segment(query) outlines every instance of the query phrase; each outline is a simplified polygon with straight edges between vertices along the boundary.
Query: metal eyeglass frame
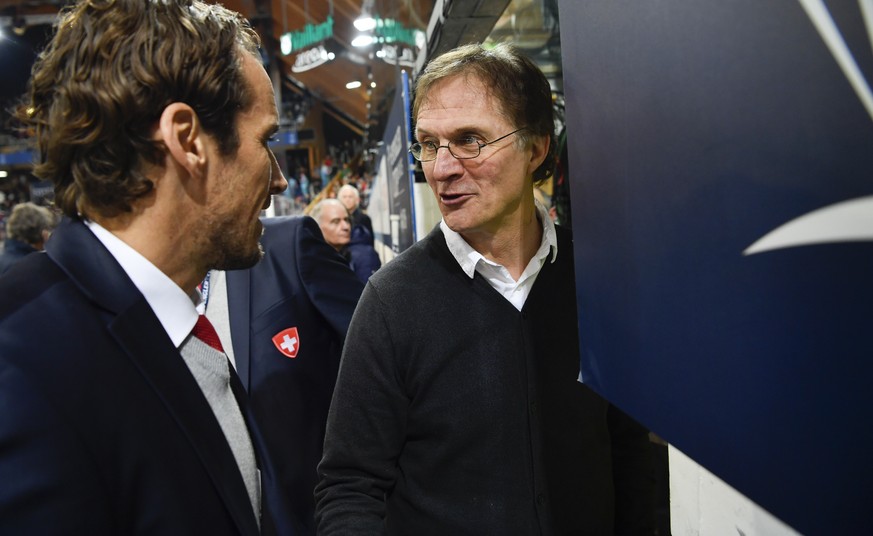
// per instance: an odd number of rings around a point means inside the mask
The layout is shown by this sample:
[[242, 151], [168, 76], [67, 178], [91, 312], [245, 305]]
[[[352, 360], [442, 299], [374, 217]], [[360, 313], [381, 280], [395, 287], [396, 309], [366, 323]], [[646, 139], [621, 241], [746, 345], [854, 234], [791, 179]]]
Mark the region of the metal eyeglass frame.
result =
[[488, 142], [476, 142], [478, 149], [475, 155], [469, 156], [459, 156], [454, 153], [451, 148], [452, 142], [450, 141], [443, 145], [437, 145], [432, 142], [424, 142], [434, 146], [434, 154], [433, 158], [423, 159], [421, 157], [424, 144], [416, 142], [410, 146], [409, 151], [415, 159], [421, 162], [428, 162], [436, 160], [439, 148], [446, 148], [453, 157], [460, 160], [477, 158], [481, 154], [481, 150], [485, 147], [495, 143], [521, 131], [526, 129], [526, 127], [522, 127], [505, 135]]

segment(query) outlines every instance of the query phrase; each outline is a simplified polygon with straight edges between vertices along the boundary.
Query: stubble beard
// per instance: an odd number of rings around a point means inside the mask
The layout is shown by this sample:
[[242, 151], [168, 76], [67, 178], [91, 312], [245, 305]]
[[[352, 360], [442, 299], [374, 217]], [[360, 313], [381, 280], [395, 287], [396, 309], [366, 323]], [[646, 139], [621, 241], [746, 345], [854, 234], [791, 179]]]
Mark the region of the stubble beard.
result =
[[255, 238], [250, 233], [242, 234], [238, 221], [234, 220], [220, 225], [209, 226], [211, 230], [209, 243], [215, 255], [212, 268], [220, 270], [237, 270], [250, 268], [257, 264], [264, 256], [264, 251], [259, 239], [263, 233], [263, 228], [259, 220], [256, 226], [260, 231]]

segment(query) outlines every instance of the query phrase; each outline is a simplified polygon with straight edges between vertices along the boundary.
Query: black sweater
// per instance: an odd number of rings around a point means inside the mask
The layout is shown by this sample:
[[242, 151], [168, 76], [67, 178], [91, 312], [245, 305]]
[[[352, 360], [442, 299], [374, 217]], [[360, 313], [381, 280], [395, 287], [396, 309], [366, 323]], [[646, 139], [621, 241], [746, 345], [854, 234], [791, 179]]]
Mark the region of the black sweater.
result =
[[651, 521], [652, 487], [647, 432], [578, 382], [579, 363], [572, 244], [567, 234], [560, 230], [557, 262], [546, 260], [521, 313], [477, 274], [471, 280], [461, 271], [438, 229], [381, 269], [370, 280], [352, 319], [329, 417], [319, 484], [316, 490], [319, 534], [477, 535], [594, 534], [646, 533]]

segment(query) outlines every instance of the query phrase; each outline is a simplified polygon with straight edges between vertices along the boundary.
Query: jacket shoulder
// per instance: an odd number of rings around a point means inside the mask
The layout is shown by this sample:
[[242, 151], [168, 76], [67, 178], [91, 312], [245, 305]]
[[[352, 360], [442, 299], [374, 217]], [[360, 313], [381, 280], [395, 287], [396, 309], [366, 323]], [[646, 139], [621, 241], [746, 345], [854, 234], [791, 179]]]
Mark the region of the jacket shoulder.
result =
[[463, 272], [454, 260], [446, 245], [442, 232], [438, 228], [423, 239], [417, 242], [381, 267], [370, 277], [369, 282], [384, 292], [394, 292], [413, 293], [425, 289], [420, 285], [410, 285], [416, 281], [429, 281], [451, 273], [456, 269], [459, 274]]
[[296, 236], [300, 228], [306, 226], [308, 220], [312, 220], [313, 225], [315, 221], [307, 216], [283, 216], [281, 217], [264, 218], [261, 220], [264, 227], [264, 233], [261, 241], [271, 242], [283, 239], [289, 240]]
[[0, 296], [4, 296], [0, 303], [0, 324], [6, 318], [26, 305], [33, 303], [43, 294], [55, 286], [68, 280], [67, 274], [44, 253], [35, 253], [22, 259], [0, 277]]

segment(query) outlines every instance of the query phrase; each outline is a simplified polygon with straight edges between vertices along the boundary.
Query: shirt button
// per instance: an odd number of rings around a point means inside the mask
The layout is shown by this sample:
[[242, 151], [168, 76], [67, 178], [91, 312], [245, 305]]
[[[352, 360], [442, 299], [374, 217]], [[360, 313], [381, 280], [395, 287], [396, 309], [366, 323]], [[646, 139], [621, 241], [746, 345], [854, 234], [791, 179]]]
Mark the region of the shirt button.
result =
[[543, 506], [546, 502], [546, 498], [544, 494], [541, 493], [537, 495], [536, 499], [537, 503], [539, 506]]

